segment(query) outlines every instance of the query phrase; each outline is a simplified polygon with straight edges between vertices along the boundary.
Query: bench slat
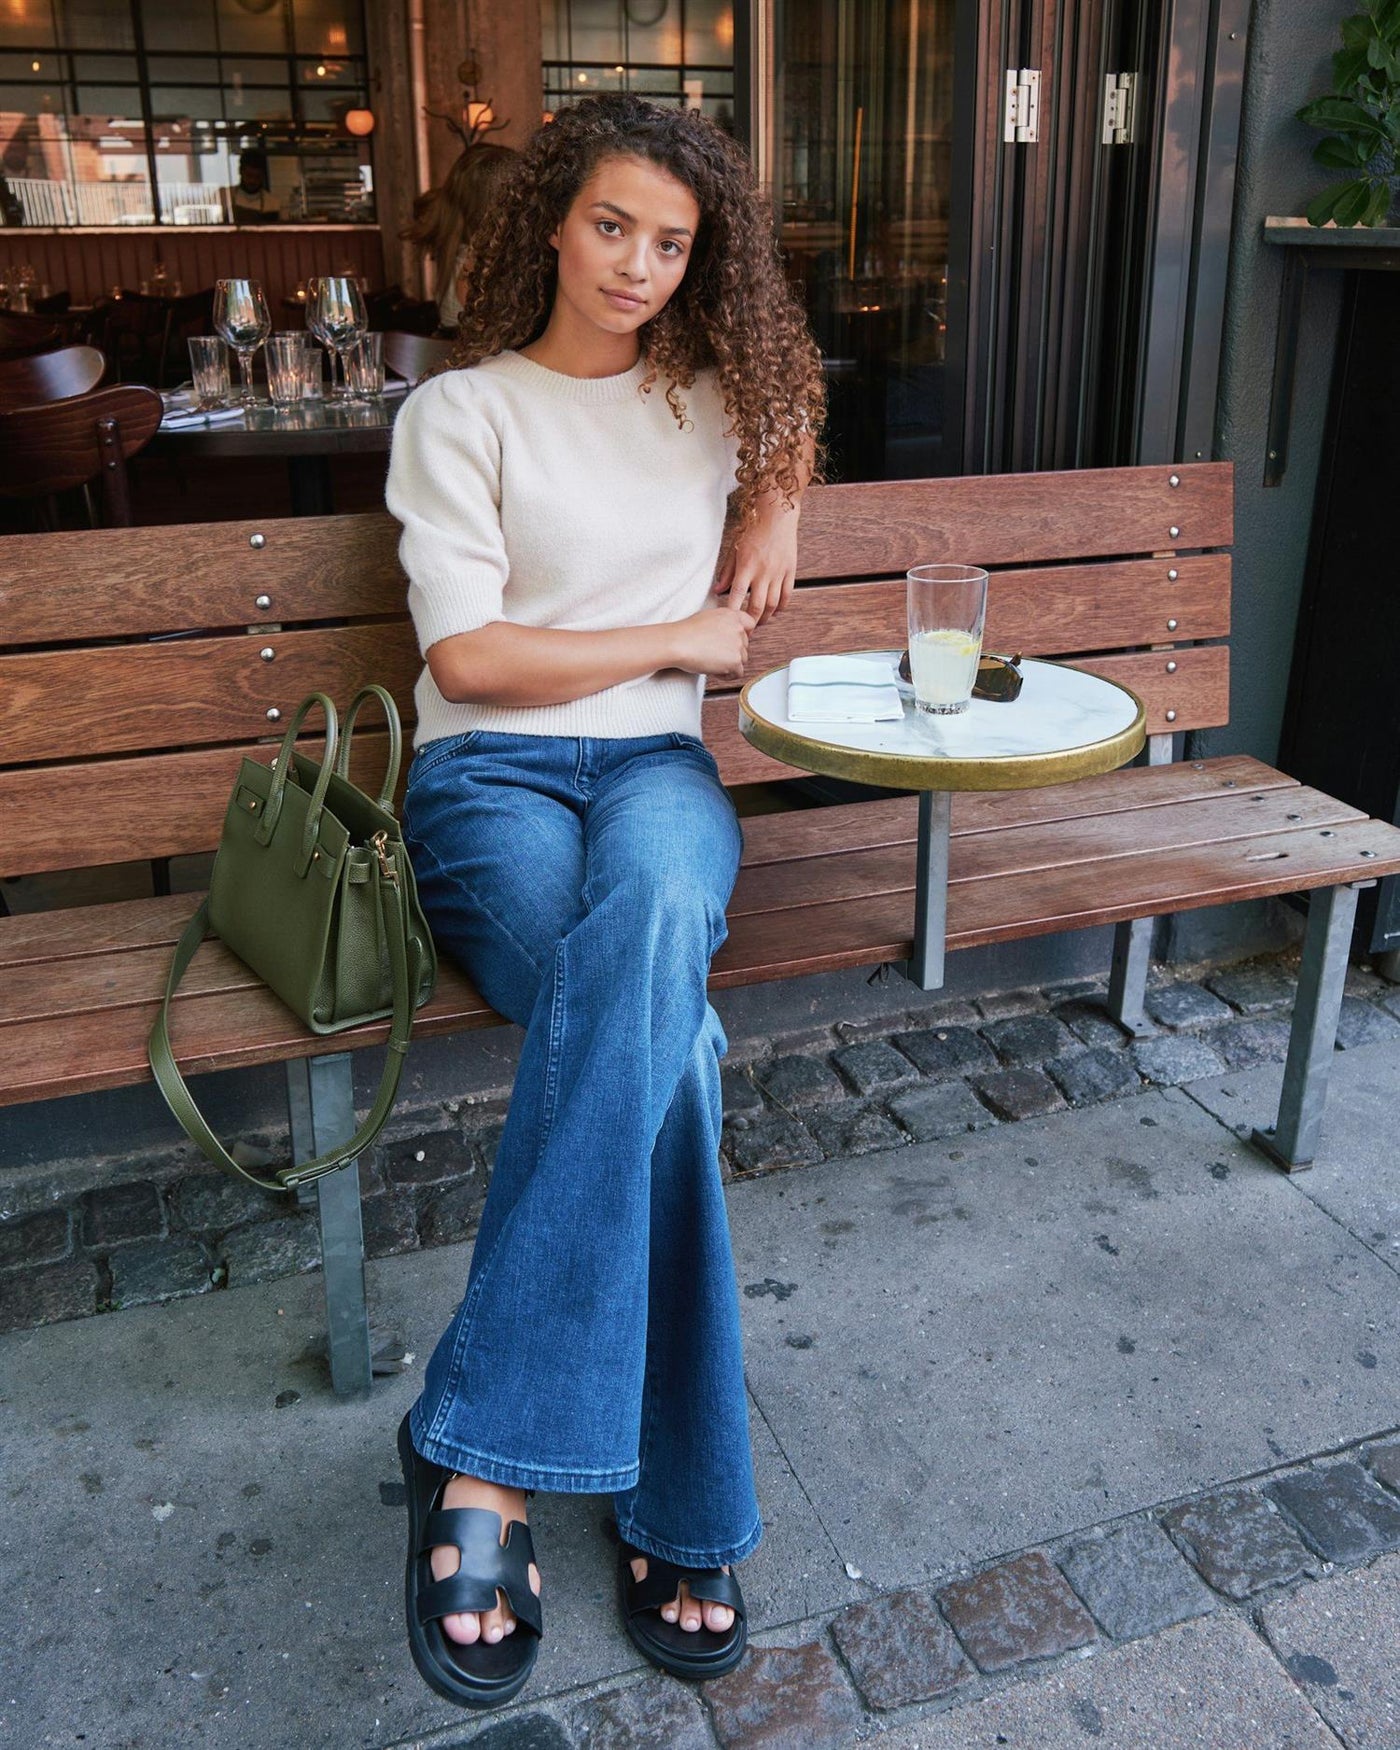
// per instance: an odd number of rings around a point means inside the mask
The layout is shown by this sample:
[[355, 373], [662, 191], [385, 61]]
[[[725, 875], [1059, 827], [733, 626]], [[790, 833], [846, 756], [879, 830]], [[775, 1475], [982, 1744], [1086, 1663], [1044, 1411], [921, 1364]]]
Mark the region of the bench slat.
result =
[[[1400, 871], [1400, 831], [1371, 820], [1340, 825], [1328, 839], [1313, 829], [1242, 841], [1227, 849], [1209, 847], [1100, 860], [1088, 880], [1082, 864], [1001, 879], [958, 882], [950, 892], [949, 947], [959, 948], [1274, 894]], [[710, 983], [716, 988], [908, 956], [913, 896], [907, 891], [876, 895], [860, 905], [843, 900], [790, 911], [736, 916], [715, 964]], [[113, 1012], [12, 1025], [4, 1029], [0, 1066], [0, 1105], [146, 1080], [145, 1041], [157, 1004], [149, 1001]], [[188, 1074], [382, 1042], [384, 1023], [325, 1039], [312, 1036], [264, 988], [180, 1000], [175, 1025], [176, 1049]], [[433, 1002], [420, 1012], [419, 1033], [424, 1038], [496, 1019], [461, 974], [446, 966]]]
[[[1217, 638], [1229, 635], [1229, 556], [1209, 555], [1176, 560], [1179, 580], [1168, 586], [1165, 559], [994, 573], [989, 584], [985, 647], [992, 651], [1051, 657]], [[786, 609], [753, 637], [746, 679], [805, 654], [903, 647], [906, 641], [906, 584], [901, 580], [801, 586]], [[1169, 631], [1167, 618], [1178, 621]]]
[[[5, 846], [0, 874], [10, 877], [74, 867], [95, 867], [139, 858], [180, 856], [210, 851], [217, 846], [234, 778], [244, 754], [268, 763], [275, 756], [277, 743], [266, 741], [235, 748], [221, 747], [74, 764], [32, 766], [0, 772], [0, 819], [25, 819], [26, 830]], [[383, 732], [357, 728], [352, 749], [351, 774], [364, 789], [377, 793], [386, 768], [388, 739]], [[317, 737], [297, 741], [298, 749], [319, 760], [325, 744]], [[75, 833], [73, 822], [82, 822], [82, 833]]]
[[[950, 857], [950, 893], [960, 883], [1009, 880], [1040, 870], [1077, 867], [1086, 890], [1099, 884], [1098, 864], [1196, 847], [1222, 850], [1241, 841], [1366, 820], [1364, 813], [1313, 790], [1292, 789], [1217, 798], [1177, 805], [1024, 827], [1016, 831], [963, 832], [954, 839]], [[867, 896], [893, 891], [913, 892], [915, 847], [912, 836], [904, 842], [850, 851], [835, 857], [818, 854], [744, 869], [729, 910], [730, 917], [786, 910], [837, 898], [861, 904]]]
[[[953, 801], [953, 832], [1004, 830], [1247, 792], [1299, 787], [1295, 780], [1243, 755], [1154, 767], [1128, 768], [1069, 784], [1024, 791], [958, 795]], [[0, 970], [87, 954], [118, 953], [140, 946], [175, 943], [198, 899], [187, 894], [67, 909], [59, 920], [49, 911], [0, 919]], [[744, 824], [744, 867], [912, 841], [917, 821], [917, 800], [909, 797], [748, 817]], [[376, 782], [383, 770], [384, 738], [356, 735], [353, 766], [364, 764], [364, 781]], [[215, 804], [220, 820], [227, 798], [226, 768], [220, 763]], [[162, 773], [152, 775], [151, 795], [163, 795]], [[165, 762], [213, 758], [204, 756], [165, 756]], [[7, 794], [0, 780], [0, 814]], [[55, 868], [52, 858], [35, 867]], [[18, 853], [12, 846], [6, 862]]]
[[[277, 633], [180, 639], [73, 651], [34, 652], [0, 657], [0, 745], [9, 764], [59, 759], [76, 746], [92, 754], [169, 749], [257, 739], [269, 735], [268, 709], [281, 711], [283, 725], [307, 693], [321, 689], [342, 706], [366, 679], [380, 680], [412, 717], [412, 692], [422, 665], [407, 621]], [[259, 657], [264, 647], [275, 651], [272, 661]]]
[[[212, 850], [217, 843], [230, 789], [242, 753], [269, 760], [275, 744], [261, 733], [272, 728], [256, 705], [231, 709], [262, 738], [243, 747], [218, 746], [76, 763], [38, 764], [0, 771], [0, 819], [26, 821], [25, 832], [9, 836], [0, 873], [10, 876]], [[1226, 720], [1229, 654], [1224, 647], [1203, 647], [1169, 653], [1085, 659], [1080, 665], [1122, 680], [1150, 704], [1149, 730], [1188, 729]], [[742, 784], [792, 778], [796, 772], [752, 748], [738, 732], [733, 693], [708, 695], [702, 709], [704, 732], [727, 783]], [[121, 696], [93, 692], [86, 706], [72, 699], [61, 709], [70, 724], [82, 711], [82, 726], [67, 743], [47, 722], [48, 706], [25, 729], [30, 744], [50, 737], [60, 747], [79, 745], [97, 751], [87, 731], [95, 716], [95, 732], [135, 735], [158, 707], [136, 708], [135, 723], [101, 701]], [[368, 728], [356, 735], [355, 769], [360, 781], [377, 787], [385, 756], [382, 732]], [[363, 658], [367, 641], [377, 657], [365, 672], [380, 673], [378, 631], [362, 627], [355, 633], [354, 660]], [[206, 721], [205, 698], [186, 681], [186, 723]], [[159, 659], [173, 673], [188, 643], [138, 647], [165, 654]], [[263, 665], [254, 651], [242, 653], [242, 672], [276, 669], [284, 658]], [[76, 663], [77, 657], [29, 656], [23, 661]], [[318, 656], [309, 662], [318, 683], [327, 675]], [[1169, 659], [1179, 664], [1175, 677], [1157, 673]], [[247, 640], [199, 640], [198, 644], [247, 644]], [[1174, 724], [1164, 721], [1167, 708], [1178, 711]], [[305, 641], [322, 636], [307, 631], [296, 636]], [[252, 681], [261, 685], [266, 677], [254, 671]], [[225, 663], [225, 680], [236, 665]], [[273, 648], [287, 648], [280, 636]]]
[[[1245, 755], [1149, 767], [1130, 767], [1072, 783], [1031, 790], [990, 793], [963, 792], [952, 798], [953, 836], [1124, 812], [1236, 793], [1298, 788], [1298, 781]], [[892, 799], [750, 817], [744, 821], [744, 867], [913, 840], [917, 825], [917, 798], [903, 796]]]
[[[952, 950], [1297, 891], [1400, 871], [1400, 832], [1373, 820], [1339, 826], [1333, 839], [1291, 833], [1242, 842], [1227, 856], [1216, 847], [1102, 861], [1089, 871], [1081, 865], [990, 881], [963, 882], [950, 888], [948, 946]], [[716, 988], [908, 957], [912, 936], [912, 891], [884, 893], [859, 906], [844, 900], [786, 913], [759, 913], [736, 917], [715, 962], [711, 982]], [[1360, 858], [1363, 848], [1378, 853], [1373, 863]]]
[[[398, 524], [384, 511], [314, 519], [270, 519], [101, 531], [8, 537], [0, 580], [0, 621], [6, 643], [55, 643], [144, 635], [149, 632], [398, 613], [404, 606], [404, 584], [397, 565]], [[816, 487], [806, 496], [800, 528], [798, 571], [801, 578], [898, 576], [915, 563], [969, 559], [991, 566], [1019, 566], [1097, 558], [1198, 551], [1230, 543], [1233, 493], [1229, 464], [1209, 463], [1157, 469], [1133, 468]], [[100, 550], [101, 587], [94, 587], [94, 549]], [[260, 593], [272, 597], [269, 610], [255, 607]]]
[[[18, 644], [102, 640], [201, 627], [216, 628], [314, 619], [329, 620], [401, 613], [405, 604], [405, 581], [397, 563], [399, 525], [386, 513], [103, 530], [99, 536], [80, 531], [6, 537], [0, 581], [0, 642]], [[101, 586], [94, 582], [95, 547], [100, 554]], [[268, 610], [255, 605], [260, 594], [272, 597]], [[265, 546], [251, 548], [252, 535], [261, 534]]]
[[[1233, 499], [1231, 466], [1226, 462], [1155, 468], [1136, 467], [1063, 473], [997, 475], [814, 488], [805, 499], [800, 527], [799, 575], [839, 577], [901, 573], [917, 563], [974, 561], [981, 565], [1002, 565], [1204, 549], [1228, 545], [1232, 538]], [[1181, 485], [1168, 485], [1174, 473]]]

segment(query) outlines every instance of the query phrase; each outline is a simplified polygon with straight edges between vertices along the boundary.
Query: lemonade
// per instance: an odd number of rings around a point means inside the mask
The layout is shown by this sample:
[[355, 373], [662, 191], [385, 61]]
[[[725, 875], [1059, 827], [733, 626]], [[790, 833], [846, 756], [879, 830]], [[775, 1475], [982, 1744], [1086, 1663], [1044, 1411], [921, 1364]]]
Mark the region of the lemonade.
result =
[[910, 662], [915, 701], [920, 709], [934, 713], [954, 713], [966, 708], [974, 686], [982, 639], [976, 634], [953, 628], [938, 628], [916, 632], [910, 640]]

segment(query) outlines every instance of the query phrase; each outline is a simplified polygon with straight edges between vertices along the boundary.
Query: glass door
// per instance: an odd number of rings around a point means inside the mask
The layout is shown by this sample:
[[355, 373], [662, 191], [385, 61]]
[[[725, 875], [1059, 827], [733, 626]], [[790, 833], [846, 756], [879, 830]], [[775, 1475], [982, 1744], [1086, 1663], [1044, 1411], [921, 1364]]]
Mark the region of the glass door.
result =
[[783, 260], [806, 305], [826, 365], [830, 402], [827, 438], [832, 479], [910, 478], [961, 471], [960, 386], [950, 388], [949, 304], [950, 240], [953, 221], [954, 22], [957, 0], [773, 0], [771, 22], [772, 113], [768, 120], [767, 165]]

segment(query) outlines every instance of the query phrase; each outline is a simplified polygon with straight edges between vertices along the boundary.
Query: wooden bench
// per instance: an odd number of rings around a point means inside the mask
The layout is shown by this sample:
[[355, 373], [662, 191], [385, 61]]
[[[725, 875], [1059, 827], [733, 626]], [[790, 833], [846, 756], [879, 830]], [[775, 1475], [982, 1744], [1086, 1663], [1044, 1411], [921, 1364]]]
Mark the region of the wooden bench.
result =
[[[1151, 919], [1159, 914], [1288, 892], [1313, 895], [1278, 1127], [1260, 1140], [1286, 1170], [1312, 1160], [1321, 1120], [1358, 884], [1400, 869], [1400, 833], [1245, 756], [1172, 762], [1173, 735], [1227, 721], [1231, 490], [1229, 466], [1206, 465], [814, 488], [802, 518], [801, 588], [789, 609], [753, 640], [754, 673], [802, 653], [902, 644], [905, 567], [916, 561], [971, 557], [993, 568], [987, 646], [1070, 660], [1124, 682], [1145, 701], [1151, 764], [1045, 790], [956, 797], [947, 943], [953, 949], [1108, 923], [1117, 925], [1110, 1005], [1128, 1030], [1140, 1029]], [[409, 716], [419, 664], [396, 560], [397, 525], [376, 515], [13, 537], [0, 545], [0, 815], [7, 877], [206, 852], [215, 846], [237, 760], [252, 745], [269, 758], [283, 718], [313, 688], [345, 701], [365, 679], [384, 680]], [[196, 901], [190, 894], [152, 896], [0, 918], [0, 1104], [58, 1098], [148, 1080], [145, 1043], [173, 945]], [[719, 987], [907, 958], [910, 951], [916, 799], [885, 797], [746, 817], [746, 857], [711, 982]], [[326, 1039], [310, 1035], [223, 947], [208, 942], [183, 983], [172, 1033], [186, 1073], [286, 1060], [295, 1155], [302, 1159], [353, 1133], [349, 1052], [382, 1040], [383, 1026]], [[366, 1389], [370, 1372], [356, 1168], [318, 1182], [334, 1383], [340, 1392]], [[734, 688], [712, 688], [704, 706], [705, 735], [731, 788], [794, 777], [740, 738]], [[498, 1019], [458, 971], [447, 965], [418, 1025], [423, 1037], [494, 1024]], [[367, 781], [382, 770], [384, 736], [364, 732], [355, 743]]]

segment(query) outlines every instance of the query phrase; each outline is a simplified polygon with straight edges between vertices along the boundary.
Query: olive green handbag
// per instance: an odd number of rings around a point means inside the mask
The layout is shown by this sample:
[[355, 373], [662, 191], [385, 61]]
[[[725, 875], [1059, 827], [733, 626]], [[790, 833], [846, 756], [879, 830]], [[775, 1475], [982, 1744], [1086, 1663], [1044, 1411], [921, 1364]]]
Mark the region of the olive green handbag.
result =
[[[235, 1161], [203, 1118], [177, 1068], [169, 1038], [170, 1000], [209, 928], [314, 1032], [329, 1034], [391, 1016], [385, 1068], [372, 1110], [351, 1140], [311, 1161], [275, 1169], [275, 1182], [253, 1179], [271, 1189], [288, 1189], [331, 1172], [359, 1155], [378, 1136], [392, 1109], [416, 1008], [430, 997], [436, 974], [436, 956], [392, 804], [401, 758], [401, 727], [393, 699], [383, 687], [369, 685], [353, 699], [341, 737], [334, 705], [324, 694], [312, 694], [298, 707], [271, 767], [245, 757], [230, 799], [207, 895], [177, 944], [161, 1008], [147, 1043], [152, 1072], [175, 1117], [204, 1154], [219, 1165], [254, 1179]], [[386, 773], [377, 801], [360, 791], [348, 778], [355, 719], [370, 699], [378, 699], [388, 720], [390, 749]], [[295, 738], [310, 711], [319, 705], [326, 719], [325, 751], [320, 764], [294, 750]]]

